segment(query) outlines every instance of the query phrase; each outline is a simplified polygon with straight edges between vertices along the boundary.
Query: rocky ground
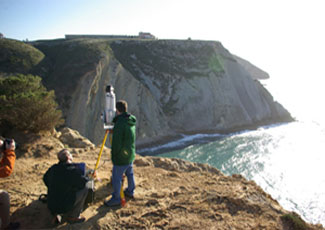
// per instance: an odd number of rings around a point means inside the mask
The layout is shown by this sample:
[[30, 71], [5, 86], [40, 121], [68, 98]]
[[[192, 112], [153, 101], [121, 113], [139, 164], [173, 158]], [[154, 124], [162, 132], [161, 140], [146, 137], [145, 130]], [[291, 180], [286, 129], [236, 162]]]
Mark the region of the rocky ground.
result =
[[39, 196], [47, 191], [42, 179], [43, 174], [53, 164], [57, 162], [56, 153], [63, 147], [69, 148], [73, 154], [75, 162], [85, 162], [88, 168], [94, 168], [100, 148], [95, 146], [71, 130], [66, 130], [65, 136], [57, 133], [52, 136], [35, 136], [26, 138], [16, 137], [23, 143], [17, 151], [18, 158], [16, 162], [14, 173], [9, 177], [0, 180], [0, 187], [8, 191], [11, 196], [11, 205], [12, 221], [20, 221], [22, 229], [154, 229], [244, 229], [282, 230], [299, 229], [325, 229], [320, 225], [311, 225], [304, 222], [296, 214], [286, 211], [274, 200], [252, 181], [248, 181], [239, 175], [226, 176], [214, 168], [207, 165], [192, 163], [176, 159], [169, 159], [154, 157], [142, 157], [137, 155], [134, 168], [137, 187], [136, 188], [135, 199], [127, 200], [126, 207], [109, 208], [103, 205], [104, 200], [109, 198], [112, 191], [110, 180], [112, 165], [109, 155], [109, 149], [105, 148], [100, 163], [95, 184], [96, 188], [95, 202], [88, 207], [82, 214], [87, 219], [85, 223], [71, 225], [66, 223], [56, 226], [51, 223], [53, 218], [50, 214], [45, 204], [38, 200]]

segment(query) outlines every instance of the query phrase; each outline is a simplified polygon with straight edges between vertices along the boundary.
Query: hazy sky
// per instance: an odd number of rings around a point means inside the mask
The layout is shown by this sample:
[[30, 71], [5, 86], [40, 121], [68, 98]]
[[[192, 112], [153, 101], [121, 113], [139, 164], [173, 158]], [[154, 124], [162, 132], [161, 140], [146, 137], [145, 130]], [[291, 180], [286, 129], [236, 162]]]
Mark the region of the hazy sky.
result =
[[310, 85], [315, 80], [319, 81], [325, 78], [324, 64], [325, 44], [324, 26], [325, 20], [325, 0], [320, 0], [0, 0], [0, 31], [6, 37], [20, 40], [27, 39], [31, 40], [61, 38], [66, 34], [109, 34], [136, 35], [140, 31], [149, 32], [161, 39], [187, 39], [218, 40], [231, 52], [251, 62], [269, 73], [271, 77], [285, 82], [292, 81], [296, 82], [295, 90], [299, 91], [306, 87], [305, 82], [309, 81], [308, 86], [317, 89], [324, 88], [325, 86], [320, 84]]

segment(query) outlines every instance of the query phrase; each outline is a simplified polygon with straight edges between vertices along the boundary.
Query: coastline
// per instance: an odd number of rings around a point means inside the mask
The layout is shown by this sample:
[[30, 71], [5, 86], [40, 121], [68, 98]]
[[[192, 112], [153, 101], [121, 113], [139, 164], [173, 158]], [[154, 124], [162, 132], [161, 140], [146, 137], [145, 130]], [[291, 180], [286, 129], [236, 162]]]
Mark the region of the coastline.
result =
[[171, 151], [183, 149], [191, 145], [202, 144], [222, 139], [233, 135], [237, 135], [241, 133], [249, 132], [261, 128], [265, 129], [287, 124], [291, 122], [295, 122], [295, 120], [291, 121], [286, 121], [261, 125], [250, 126], [238, 128], [230, 129], [228, 131], [224, 131], [202, 130], [195, 133], [193, 132], [189, 132], [173, 136], [162, 137], [161, 139], [152, 142], [146, 143], [148, 144], [137, 145], [137, 154], [144, 156], [156, 156]]

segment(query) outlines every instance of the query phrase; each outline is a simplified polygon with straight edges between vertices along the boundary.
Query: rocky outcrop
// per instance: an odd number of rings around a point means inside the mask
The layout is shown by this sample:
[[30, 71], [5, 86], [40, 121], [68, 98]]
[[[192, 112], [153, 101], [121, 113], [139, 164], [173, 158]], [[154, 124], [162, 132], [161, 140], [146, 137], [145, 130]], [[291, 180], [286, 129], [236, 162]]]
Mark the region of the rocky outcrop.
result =
[[81, 134], [77, 131], [66, 127], [61, 130], [61, 135], [59, 136], [59, 140], [65, 145], [70, 147], [71, 148], [93, 148], [95, 147], [93, 143], [92, 143], [86, 138], [80, 135]]
[[104, 98], [106, 84], [110, 84], [114, 86], [117, 98], [126, 100], [129, 105], [129, 111], [137, 117], [137, 147], [144, 147], [151, 144], [165, 142], [184, 134], [199, 133], [226, 133], [272, 123], [292, 120], [290, 114], [278, 103], [274, 101], [272, 95], [255, 79], [259, 77], [264, 78], [266, 74], [249, 63], [233, 55], [218, 42], [205, 41], [157, 40], [152, 41], [134, 40], [76, 39], [78, 40], [60, 40], [35, 42], [34, 46], [45, 54], [45, 58], [35, 72], [43, 77], [45, 85], [50, 89], [54, 89], [61, 107], [65, 116], [66, 125], [77, 130], [92, 141], [97, 144], [103, 139], [104, 131], [100, 116], [104, 107]]

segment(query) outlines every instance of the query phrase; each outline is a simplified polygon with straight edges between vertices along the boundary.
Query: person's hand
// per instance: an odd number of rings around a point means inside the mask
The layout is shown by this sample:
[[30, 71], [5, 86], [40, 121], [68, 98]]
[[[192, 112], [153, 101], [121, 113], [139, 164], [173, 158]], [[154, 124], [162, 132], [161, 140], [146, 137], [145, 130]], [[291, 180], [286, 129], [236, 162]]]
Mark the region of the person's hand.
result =
[[[16, 147], [15, 141], [12, 139], [10, 143], [0, 140], [0, 151], [4, 150], [10, 150], [14, 151]], [[5, 146], [5, 149], [4, 148]]]
[[88, 176], [88, 177], [94, 174], [94, 170], [90, 169], [89, 168], [86, 172], [86, 176]]

